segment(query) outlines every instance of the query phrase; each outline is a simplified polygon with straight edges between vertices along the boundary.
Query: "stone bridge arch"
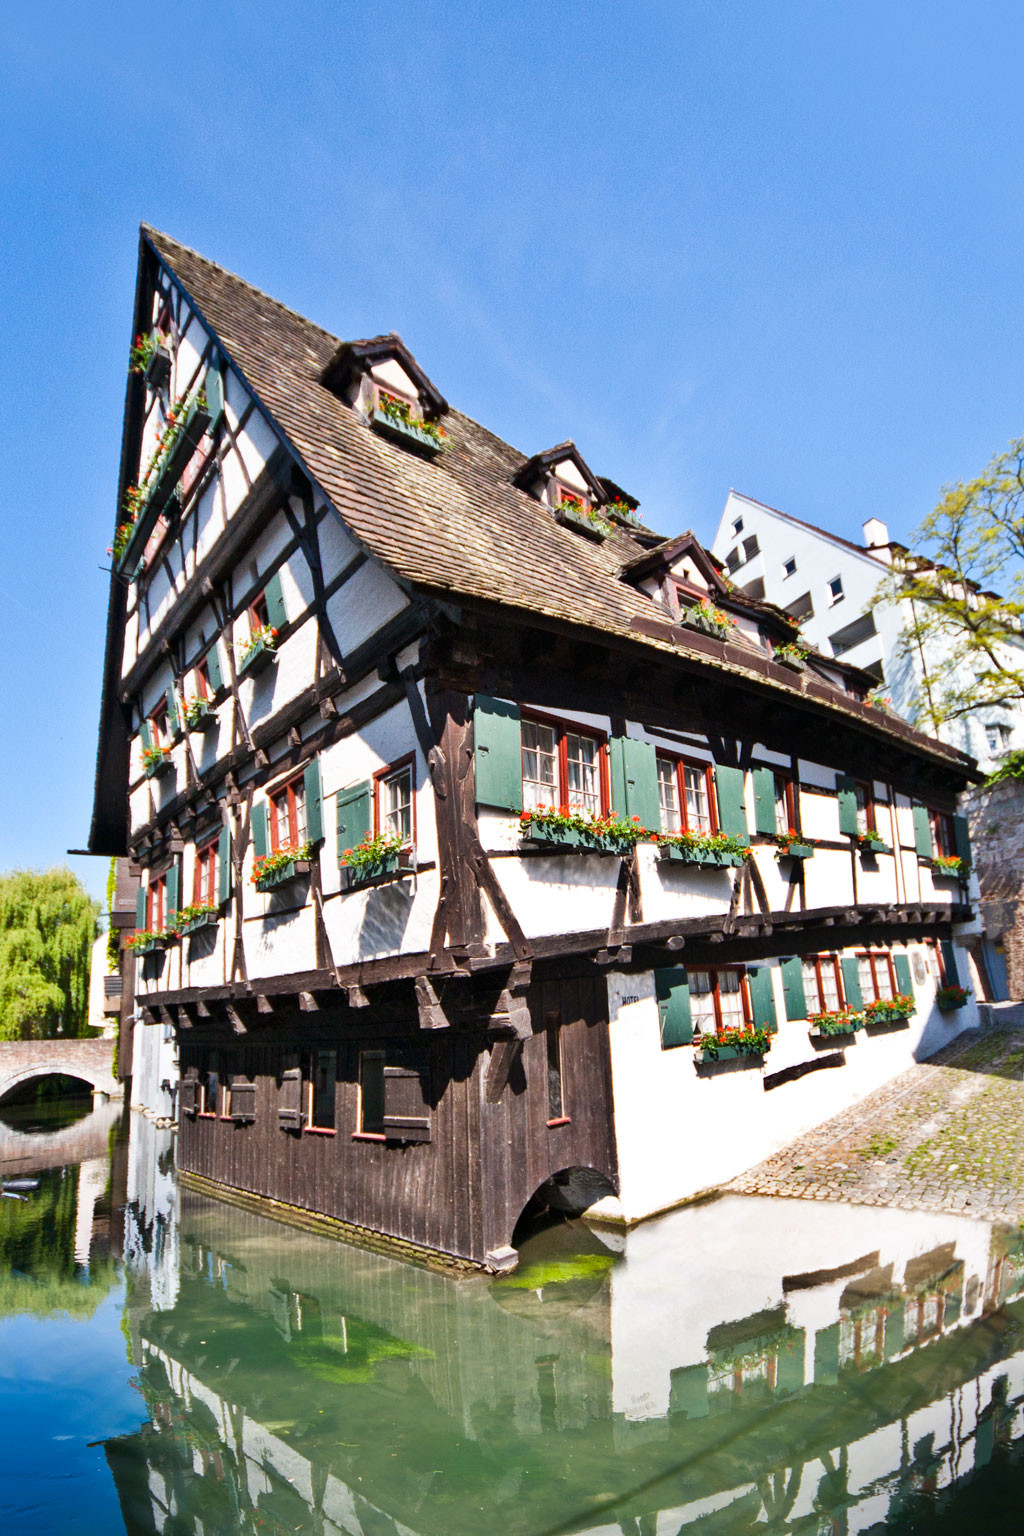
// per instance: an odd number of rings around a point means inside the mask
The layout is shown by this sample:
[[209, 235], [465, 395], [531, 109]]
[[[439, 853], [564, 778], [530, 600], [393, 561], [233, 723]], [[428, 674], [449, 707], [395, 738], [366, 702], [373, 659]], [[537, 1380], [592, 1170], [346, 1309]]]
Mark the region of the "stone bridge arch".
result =
[[95, 1096], [102, 1095], [108, 1098], [123, 1098], [124, 1089], [114, 1076], [113, 1061], [114, 1041], [110, 1039], [56, 1039], [46, 1040], [0, 1042], [0, 1105], [16, 1089], [30, 1082], [52, 1076], [75, 1078], [88, 1084]]

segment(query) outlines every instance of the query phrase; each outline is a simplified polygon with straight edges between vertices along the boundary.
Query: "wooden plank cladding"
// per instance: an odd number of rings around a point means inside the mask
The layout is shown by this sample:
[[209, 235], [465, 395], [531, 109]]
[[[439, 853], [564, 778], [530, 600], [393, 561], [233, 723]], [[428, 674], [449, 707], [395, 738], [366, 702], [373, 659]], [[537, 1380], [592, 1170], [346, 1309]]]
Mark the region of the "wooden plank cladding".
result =
[[[411, 1035], [415, 1018], [396, 1019], [361, 1036], [312, 1024], [308, 1013], [274, 1014], [274, 1036], [254, 1044], [223, 1031], [183, 1042], [178, 1163], [182, 1169], [226, 1185], [482, 1265], [488, 1252], [508, 1245], [523, 1209], [545, 1181], [571, 1169], [591, 1169], [614, 1187], [617, 1178], [604, 979], [571, 976], [532, 983], [528, 998], [534, 1032], [516, 1052], [498, 1099], [487, 1102], [489, 1062], [512, 1044], [465, 1028]], [[374, 1075], [382, 1066], [384, 1095], [397, 1089], [393, 1105], [376, 1102]], [[240, 1092], [251, 1121], [238, 1118], [235, 1097]], [[551, 1114], [556, 1074], [561, 1113]], [[332, 1075], [329, 1083], [317, 1078], [326, 1066]]]

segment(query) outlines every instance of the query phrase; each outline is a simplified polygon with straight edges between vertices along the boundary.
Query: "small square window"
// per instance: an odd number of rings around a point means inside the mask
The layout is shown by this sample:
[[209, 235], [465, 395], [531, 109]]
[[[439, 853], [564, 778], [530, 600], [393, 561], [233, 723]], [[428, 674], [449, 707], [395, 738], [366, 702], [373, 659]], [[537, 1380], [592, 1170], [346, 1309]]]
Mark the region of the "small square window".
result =
[[732, 533], [734, 537], [739, 535], [742, 531], [744, 526], [743, 517], [737, 517], [732, 524]]
[[796, 573], [797, 569], [797, 563], [795, 557], [789, 557], [783, 563], [783, 567], [784, 577], [789, 577]]
[[994, 723], [986, 726], [986, 741], [989, 752], [993, 754], [1000, 754], [1008, 750], [1011, 738], [1011, 729], [1003, 723]]
[[837, 576], [828, 582], [831, 601], [834, 604], [843, 599], [844, 594], [843, 589], [843, 585], [841, 576]]

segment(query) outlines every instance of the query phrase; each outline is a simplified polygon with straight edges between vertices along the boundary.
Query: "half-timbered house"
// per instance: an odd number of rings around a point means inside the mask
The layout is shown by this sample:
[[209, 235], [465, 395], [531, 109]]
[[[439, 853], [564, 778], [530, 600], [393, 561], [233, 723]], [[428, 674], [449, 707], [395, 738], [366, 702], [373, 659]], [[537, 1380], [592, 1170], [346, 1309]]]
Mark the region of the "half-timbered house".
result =
[[143, 871], [133, 948], [139, 1027], [175, 1027], [181, 1057], [179, 1163], [186, 1177], [270, 1208], [479, 1264], [511, 1263], [514, 1227], [532, 1198], [589, 1204], [632, 1222], [709, 1189], [865, 1093], [976, 1019], [963, 938], [971, 929], [969, 850], [955, 795], [974, 775], [971, 760], [864, 701], [872, 679], [841, 662], [794, 650], [787, 616], [734, 590], [692, 534], [665, 540], [641, 522], [636, 503], [570, 442], [526, 456], [453, 408], [395, 334], [345, 343], [170, 238], [142, 229], [111, 586], [92, 851], [130, 855]]

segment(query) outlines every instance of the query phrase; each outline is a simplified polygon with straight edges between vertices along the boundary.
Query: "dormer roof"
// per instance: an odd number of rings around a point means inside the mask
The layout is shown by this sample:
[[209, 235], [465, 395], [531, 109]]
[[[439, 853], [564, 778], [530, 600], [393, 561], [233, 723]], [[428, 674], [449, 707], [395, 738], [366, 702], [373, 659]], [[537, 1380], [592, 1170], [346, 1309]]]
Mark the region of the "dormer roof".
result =
[[546, 451], [535, 454], [523, 463], [513, 477], [513, 483], [523, 489], [532, 492], [544, 476], [557, 474], [558, 466], [568, 461], [572, 463], [581, 477], [587, 485], [596, 504], [601, 505], [609, 499], [603, 483], [593, 472], [586, 463], [574, 442], [568, 440]]
[[321, 374], [321, 382], [334, 393], [342, 393], [359, 377], [371, 371], [374, 365], [388, 361], [396, 362], [411, 381], [420, 397], [425, 416], [432, 420], [448, 412], [448, 403], [414, 358], [397, 333], [392, 332], [372, 338], [342, 342], [332, 354]]
[[697, 539], [692, 531], [688, 530], [681, 535], [661, 542], [651, 549], [644, 551], [625, 563], [622, 570], [623, 578], [631, 583], [635, 583], [654, 573], [666, 573], [681, 559], [688, 557], [704, 577], [710, 589], [724, 595], [730, 590], [721, 573], [721, 565]]

